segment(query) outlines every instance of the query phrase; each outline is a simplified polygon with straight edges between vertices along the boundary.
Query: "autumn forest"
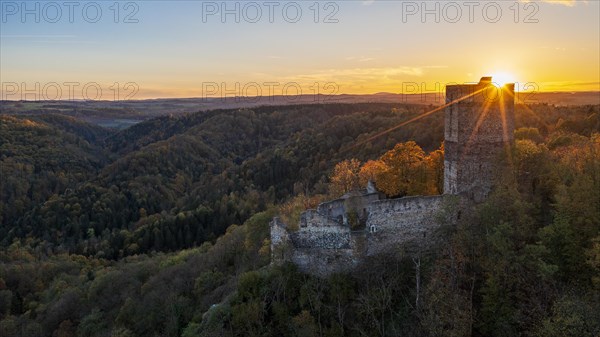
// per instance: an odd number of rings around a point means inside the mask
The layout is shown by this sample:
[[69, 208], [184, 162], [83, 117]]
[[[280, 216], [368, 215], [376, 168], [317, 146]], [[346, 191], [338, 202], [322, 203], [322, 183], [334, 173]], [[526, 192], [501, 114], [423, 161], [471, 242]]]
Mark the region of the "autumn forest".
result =
[[269, 222], [276, 214], [292, 224], [302, 211], [373, 182], [388, 198], [443, 193], [444, 112], [421, 119], [376, 138], [371, 137], [430, 110], [433, 106], [413, 104], [360, 103], [294, 105], [215, 110], [159, 116], [120, 130], [89, 123], [75, 115], [35, 111], [0, 113], [0, 336], [96, 337], [343, 336], [471, 336], [600, 337], [600, 105], [516, 104], [515, 142], [506, 157], [507, 167], [500, 182], [489, 198], [462, 215], [457, 225], [445, 228], [445, 240], [417, 260], [400, 250], [371, 258], [352, 272], [321, 278], [300, 273], [294, 265], [270, 266]]

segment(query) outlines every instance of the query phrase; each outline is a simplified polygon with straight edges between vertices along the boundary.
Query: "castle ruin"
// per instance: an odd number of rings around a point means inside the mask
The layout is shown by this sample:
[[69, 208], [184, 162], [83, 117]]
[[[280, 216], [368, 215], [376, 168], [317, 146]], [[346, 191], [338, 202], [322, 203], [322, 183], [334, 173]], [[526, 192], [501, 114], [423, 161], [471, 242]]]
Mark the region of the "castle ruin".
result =
[[444, 180], [444, 194], [436, 196], [413, 196], [394, 199], [387, 199], [370, 184], [365, 190], [350, 192], [338, 199], [320, 204], [316, 209], [309, 209], [301, 214], [297, 230], [292, 231], [278, 218], [274, 218], [270, 225], [271, 251], [272, 263], [277, 264], [287, 261], [294, 263], [303, 271], [318, 275], [350, 270], [366, 256], [381, 254], [394, 249], [402, 249], [409, 252], [425, 251], [436, 238], [439, 227], [453, 221], [441, 216], [441, 210], [449, 200], [458, 199], [470, 202], [480, 202], [489, 194], [502, 167], [501, 154], [513, 142], [514, 120], [514, 83], [499, 87], [492, 83], [491, 77], [483, 77], [478, 84], [450, 85], [446, 86]]

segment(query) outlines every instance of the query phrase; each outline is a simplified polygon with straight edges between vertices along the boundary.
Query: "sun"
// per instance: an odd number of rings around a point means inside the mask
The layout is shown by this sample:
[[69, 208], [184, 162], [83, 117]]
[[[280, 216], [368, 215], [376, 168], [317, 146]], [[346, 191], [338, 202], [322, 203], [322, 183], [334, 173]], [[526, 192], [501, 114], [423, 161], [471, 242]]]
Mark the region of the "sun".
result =
[[506, 72], [496, 72], [492, 74], [492, 80], [493, 84], [499, 87], [501, 87], [507, 84], [516, 82], [515, 77], [512, 73]]

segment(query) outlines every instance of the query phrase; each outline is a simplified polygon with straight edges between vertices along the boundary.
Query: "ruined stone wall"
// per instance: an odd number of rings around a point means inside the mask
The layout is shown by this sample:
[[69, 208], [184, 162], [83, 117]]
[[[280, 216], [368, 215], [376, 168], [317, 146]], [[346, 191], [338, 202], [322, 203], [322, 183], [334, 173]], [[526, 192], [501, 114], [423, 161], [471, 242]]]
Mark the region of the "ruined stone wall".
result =
[[275, 217], [270, 224], [270, 238], [271, 258], [271, 262], [275, 264], [280, 264], [285, 261], [289, 260], [290, 253], [293, 249], [289, 234], [287, 227], [279, 218]]
[[352, 231], [349, 226], [340, 224], [335, 220], [321, 214], [316, 210], [308, 210], [301, 215], [300, 226], [296, 232], [288, 232], [286, 226], [271, 226], [272, 254], [277, 261], [289, 261], [297, 265], [301, 271], [323, 276], [333, 273], [351, 270], [367, 255], [374, 255], [396, 249], [403, 249], [407, 251], [416, 251], [431, 244], [435, 231], [441, 225], [437, 221], [437, 213], [443, 206], [445, 196], [427, 196], [423, 197], [409, 197], [371, 202], [367, 207], [368, 216], [366, 230]]
[[409, 250], [417, 249], [422, 246], [427, 246], [430, 242], [435, 231], [441, 224], [436, 221], [437, 212], [443, 207], [444, 196], [418, 196], [378, 201], [371, 204], [369, 208], [369, 217], [367, 223], [368, 239], [368, 245], [367, 254], [371, 255], [383, 252], [387, 250], [403, 247]]
[[341, 272], [350, 270], [356, 266], [364, 255], [367, 248], [366, 231], [351, 231], [349, 227], [341, 224], [335, 220], [321, 214], [316, 210], [306, 210], [301, 216], [299, 229], [295, 231], [290, 231], [275, 218], [271, 225], [271, 240], [272, 262], [277, 265], [284, 261], [288, 261], [297, 265], [299, 270], [316, 275], [324, 276], [336, 272]]
[[299, 230], [290, 234], [291, 240], [296, 248], [316, 248], [337, 249], [350, 248], [350, 227], [344, 226], [333, 220], [320, 214], [315, 210], [308, 210], [302, 214]]
[[372, 193], [346, 196], [342, 198], [320, 204], [317, 209], [317, 212], [332, 219], [336, 219], [339, 223], [346, 224], [348, 211], [355, 210], [358, 216], [366, 219], [368, 206], [371, 202], [376, 201], [381, 199], [381, 194], [377, 193]]
[[329, 218], [336, 219], [339, 223], [343, 223], [343, 217], [345, 217], [345, 210], [344, 199], [338, 199], [322, 203], [318, 205], [317, 212], [319, 213], [329, 217]]

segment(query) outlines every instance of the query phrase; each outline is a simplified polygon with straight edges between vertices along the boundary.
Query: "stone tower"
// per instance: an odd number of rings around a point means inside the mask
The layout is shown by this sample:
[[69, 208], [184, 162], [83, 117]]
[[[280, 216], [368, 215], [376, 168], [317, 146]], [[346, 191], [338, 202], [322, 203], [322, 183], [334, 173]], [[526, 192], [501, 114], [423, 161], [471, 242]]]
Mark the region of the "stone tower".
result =
[[507, 84], [501, 87], [494, 85], [491, 77], [483, 77], [478, 84], [450, 85], [446, 86], [446, 103], [460, 101], [447, 107], [445, 113], [445, 151], [444, 194], [463, 194], [472, 200], [480, 201], [489, 193], [501, 168], [502, 154], [514, 140], [514, 84]]

